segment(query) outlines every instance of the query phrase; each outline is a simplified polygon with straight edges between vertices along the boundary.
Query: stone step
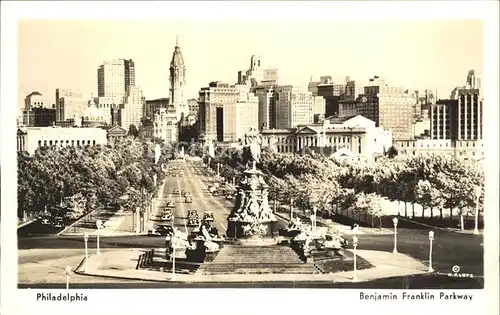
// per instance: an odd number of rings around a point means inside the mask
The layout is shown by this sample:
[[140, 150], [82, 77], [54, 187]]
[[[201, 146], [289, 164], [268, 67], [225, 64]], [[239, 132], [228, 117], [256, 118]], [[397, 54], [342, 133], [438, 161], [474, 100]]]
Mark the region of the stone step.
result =
[[207, 275], [214, 274], [315, 274], [320, 272], [311, 264], [286, 264], [280, 263], [282, 264], [211, 264], [200, 268], [202, 273]]

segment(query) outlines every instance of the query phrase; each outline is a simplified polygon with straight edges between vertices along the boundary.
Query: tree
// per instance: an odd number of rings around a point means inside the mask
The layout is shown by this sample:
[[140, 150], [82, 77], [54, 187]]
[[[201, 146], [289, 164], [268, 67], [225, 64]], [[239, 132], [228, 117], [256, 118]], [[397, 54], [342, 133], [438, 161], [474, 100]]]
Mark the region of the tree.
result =
[[128, 135], [136, 138], [137, 136], [138, 138], [139, 134], [137, 127], [136, 128], [135, 124], [131, 124], [129, 127]]

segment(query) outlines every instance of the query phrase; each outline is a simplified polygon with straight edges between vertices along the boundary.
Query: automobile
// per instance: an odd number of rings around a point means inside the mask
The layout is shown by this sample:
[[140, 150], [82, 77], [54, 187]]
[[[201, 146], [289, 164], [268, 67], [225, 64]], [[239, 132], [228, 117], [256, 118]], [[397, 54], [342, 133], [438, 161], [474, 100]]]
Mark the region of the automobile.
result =
[[60, 228], [64, 227], [64, 221], [62, 217], [56, 217], [51, 223], [52, 227], [56, 228]]
[[214, 221], [214, 217], [213, 212], [209, 211], [210, 212], [205, 212], [203, 218], [203, 220], [209, 222]]
[[192, 203], [193, 201], [192, 197], [190, 196], [186, 196], [185, 199], [185, 203]]
[[198, 213], [196, 209], [190, 209], [189, 211], [188, 209], [187, 220], [187, 225], [190, 226], [198, 226], [200, 222]]
[[174, 173], [169, 174], [173, 177], [176, 177], [176, 174]]
[[51, 225], [51, 222], [50, 218], [46, 217], [42, 217], [41, 221], [40, 219], [41, 224], [46, 226]]
[[220, 194], [218, 190], [214, 190], [212, 193], [213, 196], [219, 196]]
[[187, 196], [185, 195], [189, 194], [189, 192], [185, 190], [182, 190], [181, 195], [183, 196]]
[[148, 230], [148, 236], [171, 236], [173, 233], [173, 229], [171, 226], [167, 225], [159, 225], [157, 226], [151, 230]]
[[166, 205], [167, 208], [174, 208], [175, 206], [175, 202], [173, 201], [168, 201]]
[[221, 182], [220, 185], [222, 187], [226, 187], [226, 182]]
[[171, 221], [173, 219], [173, 215], [171, 209], [165, 209], [162, 214], [161, 219], [162, 220], [167, 221]]
[[234, 198], [234, 193], [230, 192], [227, 192], [225, 196], [225, 199], [228, 200], [233, 200]]
[[174, 194], [179, 194], [179, 189], [178, 188], [174, 188], [172, 192]]

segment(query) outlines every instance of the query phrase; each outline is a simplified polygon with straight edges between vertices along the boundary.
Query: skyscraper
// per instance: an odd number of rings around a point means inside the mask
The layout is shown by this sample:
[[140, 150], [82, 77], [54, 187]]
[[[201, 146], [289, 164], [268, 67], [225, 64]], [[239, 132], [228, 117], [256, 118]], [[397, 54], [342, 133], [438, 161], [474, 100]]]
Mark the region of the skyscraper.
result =
[[100, 65], [97, 71], [98, 95], [99, 98], [107, 98], [107, 103], [110, 100], [117, 104], [123, 104], [127, 89], [131, 86], [135, 86], [135, 65], [132, 60], [118, 59], [104, 61], [102, 65]]
[[125, 102], [124, 107], [119, 109], [120, 125], [123, 129], [129, 130], [130, 126], [134, 124], [137, 129], [140, 124], [143, 112], [145, 100], [144, 101], [142, 90], [138, 87], [132, 86], [128, 88]]
[[189, 109], [187, 103], [187, 99], [185, 94], [186, 82], [186, 68], [184, 62], [183, 56], [179, 45], [176, 39], [176, 46], [175, 46], [170, 65], [170, 98], [169, 96], [170, 103], [174, 108], [176, 112], [177, 118], [180, 119], [182, 114], [186, 117], [189, 113]]
[[276, 88], [277, 95], [276, 104], [277, 111], [276, 112], [276, 128], [279, 129], [294, 128], [298, 125], [313, 123], [313, 102], [314, 102], [312, 93], [302, 88], [291, 86], [281, 86]]

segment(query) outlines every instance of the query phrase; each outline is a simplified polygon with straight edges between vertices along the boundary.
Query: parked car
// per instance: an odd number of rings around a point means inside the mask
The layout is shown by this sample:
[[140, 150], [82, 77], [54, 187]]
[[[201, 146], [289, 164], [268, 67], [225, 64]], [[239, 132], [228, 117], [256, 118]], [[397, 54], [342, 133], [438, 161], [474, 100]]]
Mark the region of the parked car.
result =
[[186, 196], [185, 199], [185, 203], [192, 203], [193, 201], [192, 197], [190, 196]]
[[234, 193], [232, 192], [227, 192], [225, 196], [226, 199], [229, 200], [233, 200], [234, 198]]
[[209, 211], [210, 212], [205, 212], [204, 215], [203, 220], [208, 222], [213, 221], [214, 221], [214, 217], [213, 212]]
[[172, 193], [175, 194], [179, 194], [179, 189], [178, 188], [174, 188]]
[[187, 221], [187, 225], [190, 226], [198, 226], [200, 222], [198, 213], [196, 209], [190, 209], [189, 211], [188, 209]]

